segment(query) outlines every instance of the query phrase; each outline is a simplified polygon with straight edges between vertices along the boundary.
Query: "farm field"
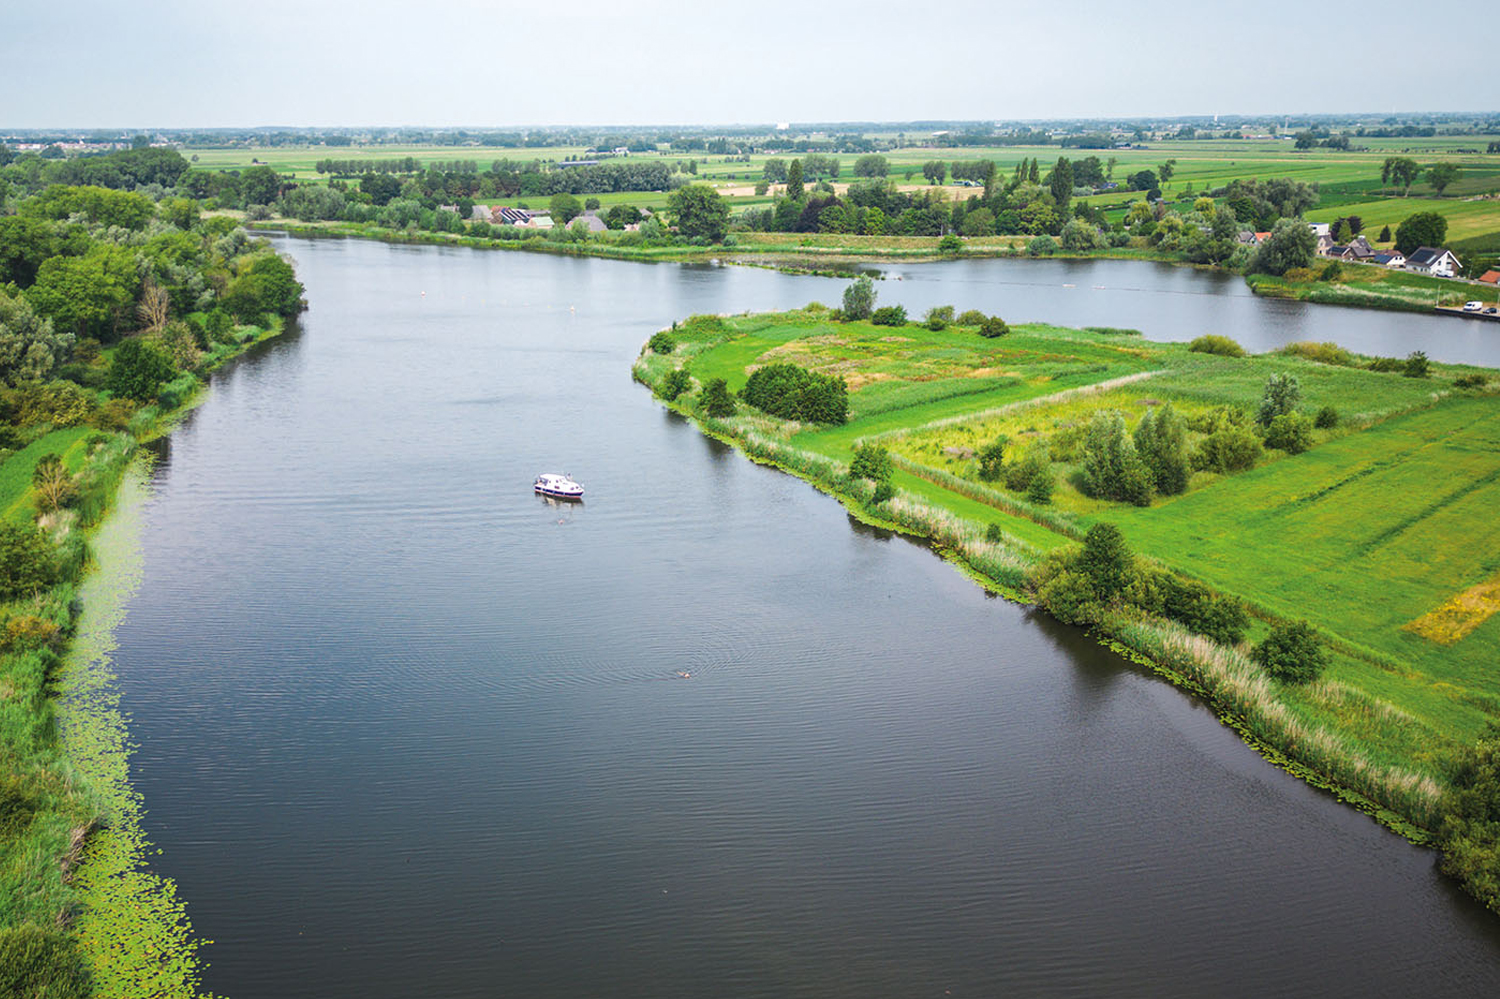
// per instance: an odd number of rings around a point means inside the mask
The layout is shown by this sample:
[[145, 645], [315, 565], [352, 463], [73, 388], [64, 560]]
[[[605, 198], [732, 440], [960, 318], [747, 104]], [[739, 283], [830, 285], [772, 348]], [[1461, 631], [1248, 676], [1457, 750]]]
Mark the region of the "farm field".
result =
[[[1319, 683], [1281, 690], [1278, 712], [1329, 733], [1345, 754], [1421, 782], [1441, 781], [1449, 754], [1500, 717], [1500, 617], [1500, 530], [1490, 513], [1500, 501], [1500, 381], [1476, 390], [1454, 388], [1456, 376], [1499, 373], [1433, 364], [1427, 378], [1367, 370], [1362, 358], [1334, 355], [1345, 363], [1321, 363], [1293, 351], [1241, 357], [1192, 352], [1185, 344], [1151, 343], [1122, 331], [1092, 332], [1029, 324], [988, 340], [969, 327], [879, 326], [834, 322], [816, 308], [788, 314], [696, 319], [680, 326], [675, 354], [642, 353], [636, 377], [654, 386], [670, 367], [683, 366], [698, 386], [718, 377], [738, 391], [756, 367], [781, 362], [845, 379], [850, 419], [840, 426], [791, 424], [748, 409], [710, 425], [734, 440], [760, 442], [761, 454], [832, 489], [829, 470], [850, 462], [857, 444], [882, 444], [893, 455], [896, 502], [926, 504], [948, 537], [972, 539], [998, 529], [1013, 561], [1034, 564], [1099, 521], [1116, 524], [1136, 552], [1245, 602], [1253, 617], [1246, 641], [1262, 638], [1276, 620], [1306, 619], [1321, 632], [1332, 663]], [[1296, 454], [1266, 447], [1252, 469], [1234, 472], [1192, 471], [1185, 492], [1135, 506], [1085, 494], [1081, 451], [1085, 429], [1098, 411], [1118, 411], [1131, 432], [1146, 413], [1170, 404], [1187, 422], [1189, 451], [1200, 445], [1215, 413], [1254, 411], [1272, 374], [1295, 376], [1307, 415], [1328, 406], [1338, 415], [1336, 425], [1311, 431], [1310, 449]], [[979, 451], [1003, 439], [1008, 462], [1045, 443], [1057, 483], [1050, 502], [1039, 506], [1000, 482], [980, 479]], [[703, 419], [690, 393], [677, 406]]]

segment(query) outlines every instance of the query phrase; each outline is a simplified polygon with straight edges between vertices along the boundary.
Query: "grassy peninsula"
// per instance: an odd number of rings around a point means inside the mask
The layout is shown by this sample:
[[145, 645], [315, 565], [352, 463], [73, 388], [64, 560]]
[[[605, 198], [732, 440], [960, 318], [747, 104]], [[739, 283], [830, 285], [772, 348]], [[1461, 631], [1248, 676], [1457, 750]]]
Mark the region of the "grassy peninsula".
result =
[[1500, 716], [1500, 632], [1494, 509], [1500, 493], [1500, 372], [1401, 358], [1361, 358], [1331, 344], [1303, 344], [1252, 357], [1221, 336], [1178, 345], [1147, 342], [1131, 330], [1008, 326], [994, 317], [940, 309], [918, 324], [891, 308], [855, 321], [816, 304], [794, 313], [693, 317], [654, 337], [634, 366], [634, 377], [708, 431], [837, 495], [860, 517], [929, 538], [980, 582], [1019, 600], [1038, 603], [1209, 699], [1228, 722], [1273, 760], [1354, 803], [1416, 841], [1441, 844], [1449, 871], [1499, 912], [1500, 834], [1493, 725]]
[[[13, 213], [0, 215], [0, 528], [0, 994], [20, 996], [196, 996], [198, 947], [171, 883], [144, 869], [150, 849], [138, 823], [143, 809], [128, 780], [129, 741], [108, 670], [109, 632], [130, 587], [130, 517], [106, 519], [141, 442], [163, 435], [200, 396], [211, 371], [280, 331], [302, 307], [302, 290], [289, 263], [227, 218], [202, 216], [190, 201], [97, 185], [40, 185], [34, 193], [7, 201]], [[142, 165], [140, 158], [124, 157], [118, 166]], [[88, 575], [102, 560], [106, 572]]]

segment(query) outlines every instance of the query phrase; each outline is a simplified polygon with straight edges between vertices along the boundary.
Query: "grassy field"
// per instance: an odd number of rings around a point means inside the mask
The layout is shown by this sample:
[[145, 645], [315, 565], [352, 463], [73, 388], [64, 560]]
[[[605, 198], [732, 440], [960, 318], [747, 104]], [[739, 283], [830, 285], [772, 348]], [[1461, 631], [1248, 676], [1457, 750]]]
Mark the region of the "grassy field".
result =
[[[1500, 530], [1490, 513], [1500, 499], [1500, 373], [1482, 390], [1456, 390], [1452, 379], [1479, 369], [1435, 365], [1424, 378], [1365, 370], [1362, 358], [1329, 365], [1287, 352], [1237, 358], [1191, 352], [1186, 346], [1033, 324], [989, 340], [969, 328], [886, 327], [829, 321], [826, 311], [806, 310], [787, 314], [697, 319], [679, 328], [680, 346], [671, 356], [643, 352], [636, 377], [654, 386], [671, 366], [684, 366], [698, 385], [719, 376], [738, 389], [756, 366], [780, 361], [843, 377], [849, 387], [850, 421], [835, 427], [787, 423], [747, 409], [728, 419], [706, 419], [691, 393], [677, 404], [714, 432], [829, 489], [866, 514], [934, 537], [975, 571], [1013, 589], [1044, 552], [1068, 544], [1094, 522], [1114, 522], [1139, 554], [1245, 601], [1254, 618], [1246, 641], [1262, 638], [1276, 620], [1307, 619], [1320, 631], [1332, 662], [1321, 681], [1302, 687], [1260, 684], [1252, 704], [1208, 683], [1220, 704], [1264, 744], [1305, 763], [1312, 778], [1352, 789], [1418, 829], [1430, 827], [1453, 753], [1500, 716], [1500, 608]], [[1253, 469], [1231, 474], [1194, 471], [1186, 492], [1137, 507], [1086, 496], [1081, 487], [1081, 432], [1097, 410], [1118, 410], [1132, 429], [1145, 412], [1168, 403], [1187, 418], [1224, 406], [1253, 411], [1272, 373], [1295, 375], [1307, 413], [1331, 406], [1340, 416], [1337, 426], [1314, 431], [1310, 450], [1294, 455], [1267, 449]], [[1014, 456], [1036, 440], [1048, 443], [1058, 484], [1050, 503], [1040, 507], [978, 474], [977, 450], [1001, 436]], [[857, 442], [888, 446], [896, 460], [895, 499], [872, 507], [845, 470]], [[1156, 654], [1147, 628], [1135, 628], [1134, 647]], [[1211, 653], [1243, 663], [1245, 647]], [[1204, 435], [1190, 431], [1190, 450]]]

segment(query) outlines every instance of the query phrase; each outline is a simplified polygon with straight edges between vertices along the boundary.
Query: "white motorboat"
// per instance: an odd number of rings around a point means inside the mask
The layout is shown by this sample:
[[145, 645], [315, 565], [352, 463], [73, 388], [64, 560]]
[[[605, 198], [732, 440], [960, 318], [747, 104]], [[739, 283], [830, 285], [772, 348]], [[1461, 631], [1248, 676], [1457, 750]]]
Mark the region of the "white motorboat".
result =
[[543, 473], [537, 477], [533, 487], [535, 493], [556, 498], [569, 499], [582, 499], [585, 490], [582, 485], [570, 478], [567, 474]]

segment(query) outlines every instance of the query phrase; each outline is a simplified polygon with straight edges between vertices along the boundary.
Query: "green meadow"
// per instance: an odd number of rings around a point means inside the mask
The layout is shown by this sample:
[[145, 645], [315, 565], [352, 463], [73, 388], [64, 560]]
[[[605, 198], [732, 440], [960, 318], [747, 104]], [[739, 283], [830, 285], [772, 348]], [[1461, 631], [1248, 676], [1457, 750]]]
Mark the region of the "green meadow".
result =
[[[875, 326], [865, 322], [836, 322], [817, 305], [787, 314], [695, 318], [679, 326], [671, 355], [643, 351], [635, 377], [655, 387], [670, 368], [685, 367], [693, 382], [675, 405], [714, 433], [839, 495], [861, 515], [927, 535], [981, 579], [1017, 596], [1046, 552], [1069, 545], [1096, 522], [1115, 523], [1138, 555], [1244, 602], [1253, 617], [1244, 646], [1221, 649], [1196, 636], [1195, 657], [1248, 663], [1244, 653], [1276, 623], [1303, 618], [1318, 629], [1331, 665], [1319, 682], [1296, 688], [1255, 679], [1189, 675], [1253, 741], [1302, 765], [1308, 779], [1350, 790], [1408, 833], [1430, 832], [1453, 755], [1500, 716], [1500, 614], [1500, 525], [1492, 515], [1500, 499], [1500, 373], [1433, 363], [1424, 377], [1368, 369], [1369, 360], [1337, 351], [1296, 350], [1240, 357], [1193, 352], [1186, 344], [1151, 343], [1127, 331], [1092, 332], [1029, 324], [988, 340], [973, 327]], [[1190, 422], [1189, 451], [1203, 441], [1206, 426], [1192, 423], [1226, 407], [1253, 413], [1272, 374], [1294, 375], [1307, 416], [1328, 407], [1338, 415], [1335, 425], [1312, 430], [1307, 451], [1294, 454], [1266, 447], [1248, 471], [1192, 471], [1186, 491], [1136, 506], [1085, 495], [1082, 473], [1082, 432], [1099, 410], [1119, 411], [1132, 431], [1145, 413], [1169, 404]], [[757, 366], [780, 362], [842, 377], [849, 389], [849, 421], [834, 427], [777, 420], [739, 403], [737, 415], [715, 420], [700, 410], [701, 386], [718, 377], [737, 391]], [[981, 480], [978, 452], [998, 439], [1012, 457], [1045, 442], [1057, 484], [1050, 502], [1038, 505], [999, 481]], [[883, 444], [895, 460], [894, 498], [879, 503], [846, 471], [857, 444]], [[1151, 623], [1113, 629], [1112, 637], [1161, 663], [1175, 654]], [[1459, 389], [1454, 379], [1477, 375], [1485, 385]]]

